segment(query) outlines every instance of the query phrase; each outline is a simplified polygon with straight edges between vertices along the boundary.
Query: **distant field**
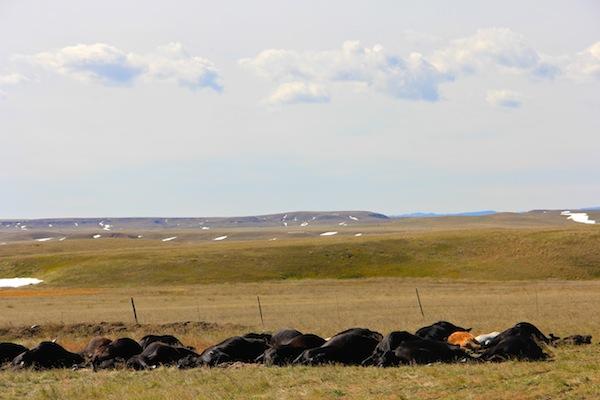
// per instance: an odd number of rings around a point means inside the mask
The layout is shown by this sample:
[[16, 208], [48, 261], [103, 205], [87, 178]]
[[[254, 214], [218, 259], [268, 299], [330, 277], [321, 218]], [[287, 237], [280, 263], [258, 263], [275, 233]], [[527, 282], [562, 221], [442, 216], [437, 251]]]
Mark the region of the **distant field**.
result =
[[39, 243], [23, 242], [0, 246], [0, 277], [34, 277], [46, 281], [41, 287], [115, 287], [147, 285], [185, 285], [189, 284], [301, 279], [348, 279], [371, 277], [424, 277], [450, 279], [515, 280], [528, 279], [596, 279], [600, 277], [600, 229], [596, 226], [575, 226], [566, 228], [536, 229], [527, 228], [515, 229], [421, 230], [390, 233], [371, 227], [364, 227], [365, 235], [361, 237], [343, 235], [330, 237], [288, 238], [276, 241], [252, 239], [215, 242], [136, 240], [129, 239], [77, 240]]
[[[598, 398], [600, 394], [600, 344], [600, 320], [596, 317], [600, 304], [600, 281], [498, 282], [462, 282], [425, 279], [380, 278], [347, 280], [309, 280], [139, 288], [93, 289], [38, 288], [0, 291], [0, 340], [10, 340], [32, 345], [43, 339], [56, 339], [72, 350], [78, 350], [93, 334], [93, 326], [104, 326], [109, 337], [130, 336], [138, 339], [146, 333], [172, 333], [200, 349], [229, 336], [249, 331], [271, 330], [288, 326], [326, 336], [351, 326], [364, 326], [386, 333], [392, 330], [414, 330], [439, 319], [445, 319], [471, 327], [475, 333], [501, 330], [523, 320], [532, 321], [546, 332], [562, 335], [577, 333], [594, 335], [593, 346], [554, 349], [555, 361], [538, 363], [516, 362], [491, 365], [438, 365], [384, 369], [330, 366], [286, 368], [251, 366], [181, 371], [170, 368], [144, 372], [116, 371], [92, 372], [88, 370], [78, 371], [24, 372], [0, 371], [0, 398], [63, 399], [245, 399], [249, 398], [318, 399], [352, 398], [461, 399], [543, 399]], [[141, 326], [134, 326], [129, 301], [130, 295], [136, 299]], [[419, 288], [425, 314], [421, 317], [414, 291], [415, 286]], [[261, 324], [255, 296], [261, 295], [265, 327]], [[211, 322], [185, 324], [172, 322], [199, 320]], [[42, 325], [35, 329], [28, 328], [34, 324]], [[100, 325], [100, 320], [113, 322]]]

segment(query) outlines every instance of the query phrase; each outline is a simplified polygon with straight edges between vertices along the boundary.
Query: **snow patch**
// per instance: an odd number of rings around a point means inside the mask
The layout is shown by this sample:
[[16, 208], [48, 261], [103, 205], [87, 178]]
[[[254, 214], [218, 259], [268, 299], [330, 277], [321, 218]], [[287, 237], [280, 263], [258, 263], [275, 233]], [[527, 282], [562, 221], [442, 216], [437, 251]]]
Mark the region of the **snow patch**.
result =
[[308, 226], [308, 222], [303, 222], [299, 225], [302, 227]]
[[361, 237], [363, 234], [361, 233], [357, 233], [353, 236], [357, 237]]
[[96, 234], [91, 237], [94, 239], [96, 239], [101, 237], [103, 235], [97, 234]]
[[570, 211], [566, 210], [562, 212], [561, 213], [562, 216], [567, 216], [567, 219], [571, 220], [574, 222], [586, 224], [596, 224], [596, 221], [594, 220], [589, 219], [589, 215], [586, 213], [573, 213]]
[[229, 237], [226, 235], [218, 237], [217, 237], [212, 240], [214, 241], [219, 241], [227, 239]]
[[34, 239], [38, 242], [44, 242], [49, 241], [53, 239], [52, 237], [47, 237], [45, 238]]
[[176, 236], [172, 236], [174, 237], [168, 237], [161, 240], [162, 242], [166, 242], [174, 240], [178, 237]]
[[62, 237], [57, 240], [61, 241], [64, 241], [67, 237]]
[[336, 231], [332, 231], [328, 232], [325, 232], [320, 234], [320, 236], [332, 236], [338, 234], [338, 232]]
[[204, 226], [200, 229], [205, 230], [210, 230], [210, 227], [206, 226]]
[[0, 280], [0, 288], [15, 288], [30, 285], [38, 284], [44, 281], [34, 278], [4, 278]]
[[350, 215], [350, 216], [347, 217], [352, 220], [356, 221], [360, 220], [358, 218]]

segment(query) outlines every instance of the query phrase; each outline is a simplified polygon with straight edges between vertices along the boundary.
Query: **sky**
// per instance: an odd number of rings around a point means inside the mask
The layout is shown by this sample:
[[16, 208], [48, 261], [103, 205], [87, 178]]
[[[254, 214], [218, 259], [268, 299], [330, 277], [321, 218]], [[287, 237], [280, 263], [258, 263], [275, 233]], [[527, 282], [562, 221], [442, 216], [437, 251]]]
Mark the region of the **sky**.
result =
[[418, 211], [453, 212], [488, 209], [514, 211], [544, 208], [574, 208], [600, 205], [600, 4], [594, 0], [552, 1], [321, 1], [66, 1], [0, 0], [0, 218], [253, 215], [298, 210], [369, 210], [392, 214]]

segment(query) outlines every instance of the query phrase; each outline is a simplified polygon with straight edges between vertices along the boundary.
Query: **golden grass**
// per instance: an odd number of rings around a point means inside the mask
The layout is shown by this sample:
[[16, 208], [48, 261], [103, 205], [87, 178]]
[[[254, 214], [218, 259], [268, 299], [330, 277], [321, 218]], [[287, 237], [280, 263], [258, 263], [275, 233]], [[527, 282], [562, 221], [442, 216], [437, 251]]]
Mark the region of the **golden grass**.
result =
[[600, 394], [600, 365], [597, 361], [600, 354], [598, 345], [579, 349], [570, 348], [557, 350], [557, 361], [541, 363], [513, 362], [501, 364], [469, 365], [438, 365], [381, 369], [353, 367], [304, 367], [268, 368], [260, 366], [249, 366], [181, 371], [170, 368], [142, 372], [120, 371], [106, 371], [95, 373], [90, 371], [0, 372], [0, 398], [24, 398], [37, 400], [88, 399], [158, 399], [175, 400], [198, 399], [460, 399], [488, 400], [510, 398], [517, 400], [540, 399], [596, 399]]
[[[591, 317], [592, 311], [600, 306], [600, 281], [459, 282], [446, 280], [380, 278], [357, 280], [316, 280], [200, 285], [167, 288], [161, 287], [130, 289], [104, 289], [93, 295], [83, 295], [12, 298], [4, 299], [0, 305], [0, 327], [53, 324], [96, 323], [103, 321], [133, 323], [130, 296], [135, 298], [140, 324], [162, 324], [183, 321], [208, 321], [230, 326], [225, 332], [214, 331], [209, 333], [209, 339], [217, 340], [225, 334], [241, 333], [241, 327], [245, 329], [262, 330], [256, 296], [260, 295], [266, 331], [289, 326], [327, 336], [351, 326], [364, 326], [384, 332], [401, 329], [413, 330], [425, 324], [442, 319], [453, 321], [458, 324], [472, 326], [475, 332], [501, 330], [521, 320], [533, 321], [545, 331], [561, 335], [585, 332], [600, 337], [600, 320]], [[415, 287], [419, 288], [426, 318], [421, 317], [415, 294]]]
[[594, 279], [600, 277], [600, 231], [593, 226], [558, 229], [482, 229], [439, 231], [411, 231], [389, 234], [374, 233], [368, 236], [358, 238], [345, 236], [341, 237], [292, 239], [272, 242], [261, 240], [218, 242], [151, 243], [125, 239], [108, 239], [101, 243], [91, 240], [76, 240], [41, 245], [15, 244], [0, 249], [0, 277], [29, 276], [39, 278], [46, 282], [39, 287], [126, 287], [235, 282], [254, 282], [271, 280], [322, 279], [345, 279], [375, 277], [418, 277], [493, 280], [564, 279]]
[[[457, 282], [448, 280], [381, 278], [356, 280], [315, 280], [137, 288], [104, 289], [92, 295], [53, 296], [50, 289], [47, 297], [4, 298], [1, 304], [0, 327], [59, 323], [38, 335], [17, 340], [30, 346], [43, 339], [55, 338], [72, 350], [81, 349], [90, 337], [60, 327], [61, 319], [67, 325], [80, 322], [123, 321], [132, 322], [129, 297], [135, 296], [141, 323], [155, 325], [136, 328], [129, 325], [126, 331], [108, 335], [139, 338], [148, 333], [157, 333], [157, 324], [188, 320], [205, 320], [224, 324], [211, 329], [165, 330], [161, 333], [174, 333], [187, 343], [201, 349], [226, 337], [251, 330], [262, 331], [255, 295], [261, 295], [266, 331], [289, 326], [327, 336], [350, 326], [366, 326], [384, 333], [401, 329], [412, 330], [441, 318], [472, 327], [474, 333], [502, 330], [521, 320], [532, 321], [546, 332], [562, 335], [577, 333], [593, 334], [595, 344], [600, 334], [600, 322], [593, 314], [600, 304], [600, 281]], [[498, 365], [439, 365], [385, 369], [345, 367], [291, 368], [267, 368], [255, 366], [179, 371], [171, 368], [139, 373], [127, 371], [107, 371], [95, 374], [90, 371], [0, 372], [0, 398], [63, 399], [260, 399], [404, 398], [408, 399], [463, 398], [479, 399], [598, 398], [600, 382], [600, 346], [555, 349], [555, 361], [544, 363], [509, 363]], [[419, 288], [426, 318], [421, 317], [414, 291], [415, 286]]]

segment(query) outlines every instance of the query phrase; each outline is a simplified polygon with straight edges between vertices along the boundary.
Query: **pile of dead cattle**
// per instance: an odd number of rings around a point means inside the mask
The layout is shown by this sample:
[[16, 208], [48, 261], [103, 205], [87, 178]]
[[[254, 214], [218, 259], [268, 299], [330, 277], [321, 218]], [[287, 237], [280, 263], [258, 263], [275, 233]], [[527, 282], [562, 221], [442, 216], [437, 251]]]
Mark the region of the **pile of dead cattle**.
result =
[[591, 335], [574, 335], [561, 339], [551, 334], [547, 336], [531, 323], [521, 322], [502, 332], [493, 332], [475, 337], [466, 329], [445, 321], [441, 321], [419, 329], [413, 334], [406, 331], [394, 331], [385, 336], [380, 333], [363, 328], [354, 328], [346, 330], [326, 339], [314, 334], [301, 332], [293, 329], [283, 329], [272, 334], [262, 333], [250, 333], [229, 338], [200, 352], [183, 344], [180, 340], [171, 335], [147, 335], [138, 342], [128, 337], [113, 340], [103, 337], [94, 337], [80, 353], [73, 353], [54, 342], [41, 342], [37, 347], [30, 349], [16, 343], [0, 343], [0, 363], [16, 369], [85, 368], [90, 367], [94, 370], [112, 368], [148, 369], [160, 366], [175, 366], [179, 368], [212, 367], [240, 363], [262, 363], [266, 365], [314, 365], [331, 364], [388, 367], [402, 365], [438, 363], [497, 362], [509, 360], [542, 361], [552, 358], [551, 346], [591, 344]]

